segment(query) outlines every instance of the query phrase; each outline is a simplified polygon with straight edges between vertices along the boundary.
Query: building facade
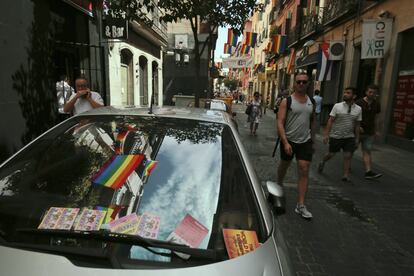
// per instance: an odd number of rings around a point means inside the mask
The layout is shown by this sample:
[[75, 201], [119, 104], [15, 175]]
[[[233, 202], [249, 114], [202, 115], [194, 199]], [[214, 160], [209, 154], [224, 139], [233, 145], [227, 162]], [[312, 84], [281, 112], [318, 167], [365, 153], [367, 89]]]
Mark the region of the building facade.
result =
[[128, 39], [111, 39], [107, 41], [108, 51], [108, 62], [109, 88], [110, 93], [109, 97], [111, 105], [128, 105], [149, 106], [152, 98], [154, 105], [162, 105], [163, 101], [163, 50], [167, 45], [167, 27], [166, 23], [160, 21], [161, 11], [153, 0], [154, 6], [153, 11], [147, 13], [148, 20], [154, 23], [150, 26], [136, 21], [128, 22]]
[[[267, 68], [271, 63], [275, 70], [276, 96], [281, 89], [293, 90], [293, 72], [305, 72], [310, 76], [312, 83], [308, 92], [311, 97], [315, 89], [319, 89], [323, 98], [322, 123], [326, 122], [330, 110], [334, 104], [342, 99], [342, 92], [345, 87], [352, 86], [358, 88], [358, 97], [363, 97], [368, 84], [377, 84], [381, 88], [377, 100], [381, 103], [382, 110], [380, 114], [380, 141], [389, 143], [405, 149], [414, 151], [414, 80], [413, 65], [414, 59], [410, 58], [410, 50], [413, 45], [414, 24], [412, 0], [385, 0], [381, 1], [355, 0], [274, 0], [272, 4], [270, 27], [272, 35], [277, 34], [287, 37], [287, 48], [267, 60]], [[370, 22], [376, 22], [378, 28], [383, 26], [387, 22], [391, 24], [391, 32], [386, 34], [381, 30], [377, 30], [375, 39], [383, 39], [378, 44], [386, 43], [390, 45], [382, 57], [367, 57], [364, 51], [367, 41], [367, 34], [363, 31]], [[327, 47], [329, 55], [330, 65], [326, 75], [322, 78], [318, 75], [321, 62], [321, 47]], [[289, 71], [289, 64], [293, 64], [293, 70]]]

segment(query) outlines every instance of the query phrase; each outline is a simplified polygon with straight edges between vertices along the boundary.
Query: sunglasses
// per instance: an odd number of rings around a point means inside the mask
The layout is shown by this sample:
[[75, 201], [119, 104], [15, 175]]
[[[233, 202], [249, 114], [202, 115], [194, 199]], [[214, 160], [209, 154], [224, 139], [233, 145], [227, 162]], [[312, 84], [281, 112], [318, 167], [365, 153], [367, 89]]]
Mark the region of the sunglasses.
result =
[[349, 105], [348, 108], [348, 114], [352, 113], [351, 112], [351, 107], [353, 106]]
[[296, 81], [296, 84], [303, 84], [305, 85], [309, 82], [304, 80], [303, 80], [300, 80]]

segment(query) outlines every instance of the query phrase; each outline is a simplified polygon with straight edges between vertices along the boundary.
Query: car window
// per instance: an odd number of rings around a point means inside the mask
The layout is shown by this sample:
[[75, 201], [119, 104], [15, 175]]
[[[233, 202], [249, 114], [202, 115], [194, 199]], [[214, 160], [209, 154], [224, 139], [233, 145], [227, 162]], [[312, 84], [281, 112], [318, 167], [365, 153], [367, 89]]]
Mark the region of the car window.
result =
[[[182, 119], [124, 116], [93, 116], [73, 118], [36, 141], [0, 169], [0, 212], [4, 218], [0, 221], [0, 229], [6, 240], [16, 242], [45, 243], [49, 242], [31, 235], [19, 233], [15, 229], [26, 228], [37, 228], [45, 215], [51, 207], [64, 208], [80, 208], [79, 214], [82, 210], [106, 210], [103, 227], [111, 210], [111, 222], [130, 216], [149, 219], [153, 228], [142, 234], [147, 237], [160, 240], [169, 240], [180, 224], [188, 218], [204, 227], [206, 231], [196, 248], [226, 251], [222, 232], [224, 228], [249, 230], [256, 231], [260, 243], [266, 240], [264, 223], [231, 130], [227, 125], [216, 123]], [[118, 188], [98, 184], [100, 178], [113, 163], [113, 159], [122, 156], [141, 156], [137, 166]], [[131, 260], [145, 260], [169, 262], [175, 261], [151, 253], [138, 246], [129, 246], [124, 257]], [[102, 244], [80, 243], [79, 247], [102, 247]], [[155, 164], [152, 170], [148, 169], [150, 163]]]

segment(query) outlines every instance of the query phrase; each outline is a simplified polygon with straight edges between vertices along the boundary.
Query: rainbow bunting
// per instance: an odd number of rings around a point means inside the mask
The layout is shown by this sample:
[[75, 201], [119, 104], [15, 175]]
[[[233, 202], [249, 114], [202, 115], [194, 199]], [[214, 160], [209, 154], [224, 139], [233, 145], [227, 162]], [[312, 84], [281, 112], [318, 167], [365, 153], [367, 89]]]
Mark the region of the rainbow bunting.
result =
[[245, 45], [253, 47], [255, 47], [257, 39], [257, 33], [249, 32], [245, 32]]
[[145, 167], [143, 171], [143, 176], [147, 176], [148, 177], [151, 173], [152, 171], [156, 166], [158, 162], [156, 161], [151, 160], [147, 160], [145, 164]]
[[137, 155], [114, 155], [100, 170], [92, 179], [92, 182], [97, 185], [101, 185], [109, 188], [116, 189], [120, 188], [126, 181], [129, 176], [143, 160], [144, 155], [141, 154]]
[[109, 205], [108, 207], [98, 206], [95, 207], [96, 210], [105, 211], [106, 211], [106, 215], [104, 220], [103, 223], [106, 224], [114, 220], [121, 209], [125, 207], [126, 206], [116, 205]]
[[229, 28], [228, 31], [228, 35], [227, 44], [231, 45], [232, 46], [236, 46], [237, 44], [238, 36], [235, 35], [233, 31], [233, 29]]

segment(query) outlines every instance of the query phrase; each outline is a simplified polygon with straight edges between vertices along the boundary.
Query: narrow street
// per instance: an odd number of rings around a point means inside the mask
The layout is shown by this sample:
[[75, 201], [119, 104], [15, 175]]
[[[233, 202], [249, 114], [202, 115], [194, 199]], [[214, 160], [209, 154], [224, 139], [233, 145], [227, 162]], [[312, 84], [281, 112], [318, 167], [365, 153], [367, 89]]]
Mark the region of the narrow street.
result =
[[[352, 161], [351, 183], [341, 182], [342, 170], [342, 157], [340, 153], [327, 163], [322, 174], [317, 173], [317, 164], [328, 147], [321, 142], [321, 136], [317, 134], [316, 151], [311, 168], [309, 189], [307, 195], [307, 205], [314, 217], [311, 221], [305, 220], [293, 212], [296, 201], [296, 167], [294, 161], [285, 178], [286, 213], [278, 217], [278, 223], [287, 242], [296, 275], [414, 275], [414, 237], [412, 230], [414, 226], [414, 181], [412, 171], [414, 155], [388, 146], [377, 146], [373, 152], [374, 162], [374, 170], [385, 174], [380, 179], [367, 181], [363, 178], [364, 172], [360, 151], [356, 153]], [[244, 112], [245, 105], [233, 105], [239, 127], [240, 136], [261, 181], [269, 180], [276, 181], [276, 169], [279, 158], [279, 149], [275, 158], [271, 157], [276, 137], [275, 115], [271, 109], [264, 115], [256, 136], [250, 136]]]

